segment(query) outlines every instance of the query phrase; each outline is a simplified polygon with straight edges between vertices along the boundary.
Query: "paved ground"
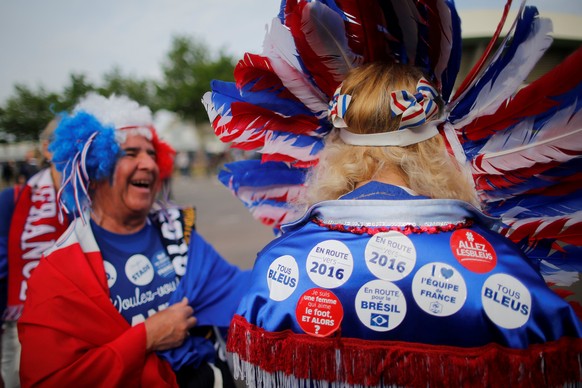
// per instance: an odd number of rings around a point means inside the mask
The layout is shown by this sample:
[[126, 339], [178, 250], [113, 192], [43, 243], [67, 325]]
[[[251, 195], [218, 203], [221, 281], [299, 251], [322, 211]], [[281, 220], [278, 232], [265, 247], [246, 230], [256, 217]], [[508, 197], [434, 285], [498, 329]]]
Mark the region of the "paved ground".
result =
[[[257, 252], [275, 237], [272, 230], [254, 219], [240, 201], [224, 186], [215, 177], [205, 178], [192, 178], [175, 175], [172, 184], [172, 193], [175, 203], [182, 205], [194, 205], [197, 210], [197, 231], [221, 253], [226, 260], [243, 268], [252, 268]], [[238, 379], [235, 384], [239, 388], [246, 388], [246, 384]]]
[[192, 178], [175, 175], [172, 184], [172, 193], [175, 202], [181, 205], [193, 205], [197, 211], [196, 229], [209, 242], [230, 262], [244, 268], [252, 268], [257, 252], [275, 237], [270, 228], [255, 220], [241, 202], [224, 186], [215, 177], [205, 178]]

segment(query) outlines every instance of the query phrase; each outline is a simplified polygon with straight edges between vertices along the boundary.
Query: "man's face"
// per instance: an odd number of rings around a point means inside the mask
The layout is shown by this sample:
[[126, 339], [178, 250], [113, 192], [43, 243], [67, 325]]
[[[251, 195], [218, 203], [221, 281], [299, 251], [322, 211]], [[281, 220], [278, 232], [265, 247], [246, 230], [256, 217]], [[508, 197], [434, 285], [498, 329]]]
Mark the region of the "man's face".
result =
[[118, 220], [123, 223], [129, 219], [143, 216], [145, 220], [155, 200], [161, 186], [159, 175], [159, 169], [156, 163], [156, 154], [152, 143], [143, 136], [128, 134], [125, 142], [121, 145], [122, 153], [116, 164], [113, 176], [111, 180], [102, 181], [97, 183], [93, 202], [93, 209], [101, 211], [108, 216]]

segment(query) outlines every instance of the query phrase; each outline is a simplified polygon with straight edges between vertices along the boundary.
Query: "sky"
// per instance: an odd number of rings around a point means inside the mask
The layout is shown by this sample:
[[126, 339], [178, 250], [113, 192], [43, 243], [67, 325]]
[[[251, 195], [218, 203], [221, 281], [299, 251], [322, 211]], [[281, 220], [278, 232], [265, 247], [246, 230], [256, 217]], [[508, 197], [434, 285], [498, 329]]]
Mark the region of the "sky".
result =
[[[14, 95], [14, 85], [19, 83], [35, 90], [41, 86], [47, 91], [60, 93], [69, 80], [70, 73], [85, 74], [92, 83], [100, 84], [103, 75], [118, 66], [123, 74], [153, 80], [161, 78], [161, 64], [169, 51], [173, 36], [185, 35], [204, 43], [216, 54], [221, 49], [239, 59], [245, 52], [260, 53], [266, 26], [277, 15], [280, 2], [276, 0], [35, 0], [0, 0], [0, 106], [9, 96]], [[574, 13], [582, 16], [582, 0], [532, 0], [527, 3], [535, 4], [543, 11]], [[459, 11], [477, 9], [503, 9], [504, 0], [456, 0], [456, 6]]]

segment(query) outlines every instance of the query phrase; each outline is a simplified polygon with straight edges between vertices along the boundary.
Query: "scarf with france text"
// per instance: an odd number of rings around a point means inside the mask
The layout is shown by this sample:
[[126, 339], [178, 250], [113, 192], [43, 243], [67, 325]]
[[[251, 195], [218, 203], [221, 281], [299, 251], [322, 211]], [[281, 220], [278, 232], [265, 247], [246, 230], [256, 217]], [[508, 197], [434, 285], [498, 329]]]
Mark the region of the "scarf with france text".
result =
[[58, 219], [58, 208], [55, 188], [51, 178], [50, 169], [44, 169], [29, 179], [19, 195], [14, 210], [10, 227], [8, 245], [8, 266], [9, 270], [8, 283], [8, 305], [4, 315], [5, 320], [15, 321], [20, 317], [23, 305], [26, 298], [27, 282], [32, 272], [39, 262], [44, 251], [52, 246], [57, 239], [66, 229], [68, 222], [61, 224]]

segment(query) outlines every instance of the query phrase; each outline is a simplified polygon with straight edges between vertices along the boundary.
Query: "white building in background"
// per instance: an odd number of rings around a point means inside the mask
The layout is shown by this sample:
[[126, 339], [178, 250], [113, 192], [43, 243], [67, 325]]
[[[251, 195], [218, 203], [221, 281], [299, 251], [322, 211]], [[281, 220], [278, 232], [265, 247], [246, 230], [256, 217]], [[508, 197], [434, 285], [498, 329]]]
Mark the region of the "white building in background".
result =
[[155, 127], [158, 133], [159, 137], [171, 145], [177, 152], [195, 152], [199, 150], [201, 146], [201, 140], [199, 134], [195, 125], [182, 121], [176, 113], [165, 110], [156, 111], [153, 117]]
[[161, 109], [154, 114], [154, 124], [160, 137], [171, 145], [177, 152], [175, 163], [175, 167], [182, 175], [199, 174], [206, 174], [210, 171], [214, 171], [223, 160], [224, 155], [228, 148], [228, 145], [224, 144], [213, 134], [213, 130], [209, 123], [205, 122], [197, 126], [195, 124], [181, 120], [180, 116], [175, 113]]
[[32, 150], [38, 150], [40, 153], [39, 143], [31, 141], [24, 141], [24, 142], [0, 144], [0, 162], [15, 161], [21, 161], [25, 159], [26, 153]]
[[[552, 34], [554, 41], [525, 81], [529, 83], [543, 75], [560, 63], [570, 54], [580, 47], [582, 43], [582, 15], [546, 12], [538, 7], [540, 17], [552, 19], [553, 30]], [[485, 49], [497, 26], [502, 14], [503, 9], [495, 10], [467, 10], [459, 12], [463, 42], [463, 54], [460, 71], [457, 80], [457, 86], [472, 67], [478, 60]], [[516, 10], [509, 13], [499, 43], [505, 35], [515, 18]]]

